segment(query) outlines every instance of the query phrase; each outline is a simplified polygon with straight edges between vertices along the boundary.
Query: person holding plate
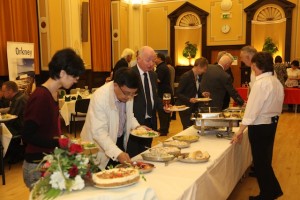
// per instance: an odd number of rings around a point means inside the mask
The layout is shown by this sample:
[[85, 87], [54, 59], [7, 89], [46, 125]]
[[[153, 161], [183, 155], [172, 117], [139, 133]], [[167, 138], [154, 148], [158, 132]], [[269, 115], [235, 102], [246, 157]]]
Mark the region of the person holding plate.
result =
[[112, 165], [114, 166], [120, 163], [127, 163], [131, 162], [130, 156], [126, 153], [127, 143], [131, 130], [140, 126], [133, 113], [133, 99], [137, 94], [139, 83], [139, 78], [137, 74], [129, 68], [122, 68], [115, 72], [114, 80], [104, 85], [95, 91], [92, 96], [84, 125], [81, 134], [81, 138], [83, 141], [94, 142], [100, 148], [96, 158], [99, 164], [100, 169], [103, 170], [108, 166]]
[[184, 73], [180, 78], [179, 84], [177, 89], [176, 92], [178, 98], [176, 102], [176, 105], [185, 105], [189, 107], [191, 107], [190, 108], [184, 111], [179, 112], [180, 117], [183, 128], [184, 129], [188, 128], [188, 127], [193, 125], [193, 122], [190, 120], [191, 114], [198, 110], [197, 104], [197, 98], [204, 97], [209, 97], [210, 93], [206, 92], [201, 93], [201, 86], [200, 84], [202, 75], [207, 71], [208, 61], [206, 58], [202, 57], [195, 60], [194, 67], [190, 70]]

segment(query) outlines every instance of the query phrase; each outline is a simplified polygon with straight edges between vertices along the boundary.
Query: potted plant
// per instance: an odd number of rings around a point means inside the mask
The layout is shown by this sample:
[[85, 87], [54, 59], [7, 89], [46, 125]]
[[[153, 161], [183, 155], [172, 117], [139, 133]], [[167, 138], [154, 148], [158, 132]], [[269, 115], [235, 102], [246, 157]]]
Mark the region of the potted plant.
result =
[[186, 42], [185, 43], [185, 48], [183, 50], [182, 54], [184, 57], [189, 59], [189, 63], [191, 66], [191, 59], [194, 58], [195, 58], [198, 48], [197, 50], [197, 44], [193, 44], [188, 41]]
[[273, 42], [271, 37], [267, 37], [265, 40], [265, 43], [264, 43], [262, 51], [268, 52], [273, 55], [275, 53], [279, 50], [278, 49], [274, 42]]

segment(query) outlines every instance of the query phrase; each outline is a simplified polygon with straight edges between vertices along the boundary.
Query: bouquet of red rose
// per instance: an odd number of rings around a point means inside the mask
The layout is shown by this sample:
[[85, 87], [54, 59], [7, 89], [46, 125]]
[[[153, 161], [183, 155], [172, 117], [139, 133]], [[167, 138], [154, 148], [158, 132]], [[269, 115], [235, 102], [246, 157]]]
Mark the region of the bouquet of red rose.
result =
[[89, 155], [83, 154], [83, 146], [79, 144], [73, 143], [67, 138], [59, 139], [60, 148], [55, 148], [53, 154], [46, 155], [43, 159], [39, 165], [37, 169], [42, 172], [42, 176], [40, 180], [36, 183], [33, 189], [32, 195], [33, 199], [38, 198], [36, 197], [41, 196], [45, 199], [53, 199], [60, 195], [64, 191], [82, 190], [85, 186], [85, 179], [91, 178], [91, 173], [98, 171], [98, 167], [95, 165], [93, 156]]

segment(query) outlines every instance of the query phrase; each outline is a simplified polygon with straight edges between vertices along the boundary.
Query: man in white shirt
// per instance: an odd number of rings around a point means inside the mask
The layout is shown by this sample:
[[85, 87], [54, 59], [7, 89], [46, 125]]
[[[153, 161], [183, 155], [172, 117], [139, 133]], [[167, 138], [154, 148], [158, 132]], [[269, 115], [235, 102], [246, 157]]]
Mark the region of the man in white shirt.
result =
[[252, 68], [255, 73], [256, 80], [252, 87], [249, 97], [244, 116], [239, 129], [235, 134], [232, 140], [232, 143], [240, 142], [242, 138], [243, 132], [248, 125], [248, 135], [251, 147], [254, 167], [260, 190], [260, 194], [257, 196], [250, 196], [249, 200], [261, 200], [276, 199], [283, 194], [280, 186], [272, 167], [272, 158], [274, 141], [277, 125], [279, 118], [278, 116], [281, 114], [284, 97], [284, 89], [281, 83], [273, 74], [273, 59], [270, 53], [264, 52], [259, 52], [252, 57]]
[[94, 92], [90, 102], [89, 108], [87, 113], [86, 120], [81, 133], [81, 140], [86, 141], [95, 142], [100, 149], [97, 156], [97, 161], [98, 159], [100, 169], [104, 170], [106, 166], [113, 165], [120, 163], [131, 162], [129, 155], [126, 152], [129, 135], [131, 130], [136, 128], [140, 125], [134, 116], [133, 111], [133, 97], [136, 96], [139, 83], [139, 76], [129, 68], [122, 68], [116, 72], [114, 81], [109, 82], [98, 89]]

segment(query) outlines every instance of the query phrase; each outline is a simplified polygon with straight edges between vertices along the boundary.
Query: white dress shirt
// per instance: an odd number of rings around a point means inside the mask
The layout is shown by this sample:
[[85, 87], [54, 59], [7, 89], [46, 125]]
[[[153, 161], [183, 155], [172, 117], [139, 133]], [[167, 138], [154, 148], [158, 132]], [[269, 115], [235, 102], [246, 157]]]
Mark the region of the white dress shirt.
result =
[[282, 110], [283, 103], [284, 97], [284, 89], [282, 85], [278, 79], [274, 76], [273, 76], [271, 72], [263, 73], [256, 77], [256, 79], [251, 89], [251, 93], [250, 93], [245, 112], [242, 122], [243, 125], [250, 125], [267, 124], [271, 124], [271, 117], [277, 116], [281, 114]]

